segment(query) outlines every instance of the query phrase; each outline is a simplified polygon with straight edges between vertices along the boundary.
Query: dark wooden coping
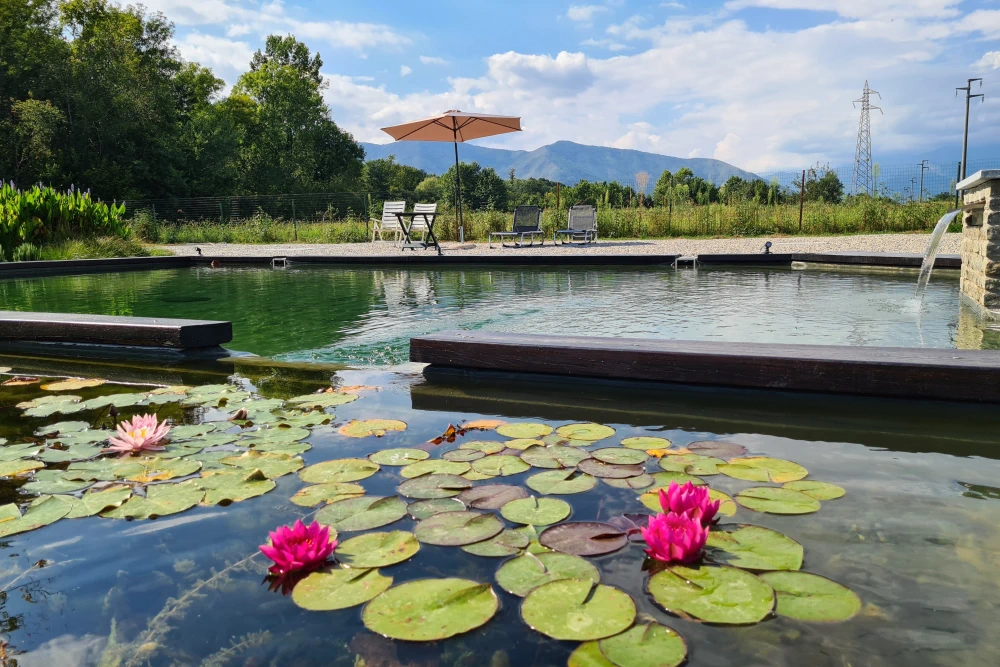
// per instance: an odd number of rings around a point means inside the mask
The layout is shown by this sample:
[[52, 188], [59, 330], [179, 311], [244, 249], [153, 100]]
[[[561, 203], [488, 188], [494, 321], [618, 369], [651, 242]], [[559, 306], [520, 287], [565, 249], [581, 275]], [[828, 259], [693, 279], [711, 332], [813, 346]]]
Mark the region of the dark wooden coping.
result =
[[826, 392], [844, 394], [1000, 403], [1000, 351], [766, 344], [534, 335], [461, 331], [448, 331], [411, 339], [410, 360], [445, 367], [707, 385]]
[[183, 349], [205, 348], [221, 345], [232, 340], [232, 326], [230, 322], [158, 318], [125, 317], [79, 314], [0, 311], [0, 341], [54, 342], [96, 345], [112, 345]]

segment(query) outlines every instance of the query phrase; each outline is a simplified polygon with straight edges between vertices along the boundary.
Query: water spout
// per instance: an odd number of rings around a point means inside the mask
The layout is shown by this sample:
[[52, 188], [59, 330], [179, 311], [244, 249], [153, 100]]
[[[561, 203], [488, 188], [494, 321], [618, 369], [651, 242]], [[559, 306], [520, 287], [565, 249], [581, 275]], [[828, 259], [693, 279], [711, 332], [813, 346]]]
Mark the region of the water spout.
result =
[[943, 237], [951, 223], [957, 218], [961, 211], [956, 209], [948, 212], [940, 218], [930, 236], [918, 278], [916, 296], [921, 299], [929, 282]]

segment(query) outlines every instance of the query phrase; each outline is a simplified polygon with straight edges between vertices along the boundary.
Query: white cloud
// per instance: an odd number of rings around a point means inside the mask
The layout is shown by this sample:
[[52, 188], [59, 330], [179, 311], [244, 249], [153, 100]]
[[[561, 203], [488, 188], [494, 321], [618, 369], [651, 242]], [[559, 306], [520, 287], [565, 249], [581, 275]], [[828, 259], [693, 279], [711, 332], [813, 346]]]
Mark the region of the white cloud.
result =
[[250, 25], [246, 24], [234, 24], [227, 28], [226, 33], [227, 37], [235, 37], [244, 36], [250, 33], [252, 29]]
[[427, 56], [421, 55], [419, 58], [420, 62], [425, 65], [446, 65], [450, 64], [448, 60], [440, 57]]
[[776, 9], [796, 9], [834, 12], [843, 17], [856, 19], [861, 18], [910, 19], [917, 17], [949, 18], [958, 15], [958, 7], [963, 0], [731, 0], [724, 5], [727, 10], [737, 10], [749, 7], [758, 7]]
[[724, 139], [718, 142], [713, 153], [714, 158], [728, 162], [739, 158], [739, 148], [742, 143], [742, 137], [732, 133], [727, 133]]
[[629, 47], [619, 41], [605, 38], [597, 39], [590, 38], [581, 42], [581, 46], [589, 46], [604, 49], [611, 51], [620, 51], [628, 49]]
[[222, 78], [231, 84], [235, 82], [235, 78], [241, 73], [247, 70], [254, 52], [248, 43], [196, 32], [191, 32], [177, 42], [177, 47], [185, 59], [211, 68]]
[[993, 51], [985, 54], [975, 65], [976, 67], [984, 69], [1000, 69], [1000, 51]]
[[405, 77], [412, 73], [412, 68], [408, 66], [404, 65], [403, 64], [400, 68], [400, 75], [401, 77]]
[[591, 85], [595, 78], [587, 59], [583, 53], [560, 52], [555, 58], [547, 55], [524, 55], [512, 51], [492, 56], [487, 60], [489, 78], [507, 88], [518, 89], [524, 92], [541, 91], [550, 96], [571, 96], [581, 93]]
[[572, 21], [580, 23], [590, 23], [597, 14], [611, 11], [607, 6], [599, 5], [572, 5], [568, 8], [566, 16]]

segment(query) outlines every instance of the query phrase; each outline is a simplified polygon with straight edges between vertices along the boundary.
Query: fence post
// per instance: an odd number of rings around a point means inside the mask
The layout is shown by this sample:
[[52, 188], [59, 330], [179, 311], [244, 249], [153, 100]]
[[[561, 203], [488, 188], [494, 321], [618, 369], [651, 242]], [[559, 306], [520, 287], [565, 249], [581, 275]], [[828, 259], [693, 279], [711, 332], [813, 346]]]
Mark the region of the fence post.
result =
[[155, 204], [156, 203], [152, 204], [152, 212], [154, 223], [156, 222], [156, 209]]
[[561, 208], [561, 184], [557, 182], [556, 191], [556, 205], [557, 217]]
[[799, 233], [802, 233], [803, 223], [804, 194], [805, 186], [805, 177], [806, 171], [803, 169], [800, 184], [800, 195], [799, 226]]
[[221, 198], [219, 202], [220, 214], [220, 224], [224, 224], [224, 216], [223, 205], [221, 200]]
[[[962, 167], [962, 163], [963, 162], [959, 161], [957, 166], [956, 181], [956, 185], [961, 179]], [[955, 201], [954, 208], [959, 208], [959, 200], [960, 194], [956, 187], [955, 194]]]
[[298, 239], [297, 230], [297, 225], [295, 213], [295, 203], [293, 198], [292, 201], [292, 215], [293, 223], [294, 239], [297, 243]]

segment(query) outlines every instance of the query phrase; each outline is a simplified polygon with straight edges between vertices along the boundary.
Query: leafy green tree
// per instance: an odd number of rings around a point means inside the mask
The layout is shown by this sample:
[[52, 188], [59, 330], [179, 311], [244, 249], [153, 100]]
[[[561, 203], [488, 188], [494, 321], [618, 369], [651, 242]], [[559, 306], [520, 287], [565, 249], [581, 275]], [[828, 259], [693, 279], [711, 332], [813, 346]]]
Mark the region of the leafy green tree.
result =
[[362, 171], [362, 185], [366, 191], [374, 193], [413, 192], [428, 174], [422, 170], [395, 162], [395, 156], [391, 155], [386, 158], [377, 159], [366, 162]]
[[28, 99], [14, 102], [11, 108], [12, 121], [8, 127], [9, 136], [8, 140], [13, 150], [13, 175], [15, 182], [48, 182], [60, 175], [60, 150], [58, 146], [57, 138], [61, 132], [64, 121], [62, 113], [48, 101]]
[[[806, 172], [805, 190], [804, 197], [807, 201], [822, 201], [830, 203], [840, 203], [844, 196], [844, 187], [835, 171], [831, 170], [829, 165], [821, 166], [817, 164]], [[799, 181], [795, 181], [794, 186], [797, 190], [801, 185]]]
[[[468, 163], [462, 162], [460, 167], [462, 202], [463, 207], [472, 210], [508, 210], [508, 195], [507, 184], [496, 172], [492, 167], [483, 168], [476, 162]], [[455, 169], [454, 165], [440, 179], [442, 186], [442, 201], [448, 203], [454, 203]]]

